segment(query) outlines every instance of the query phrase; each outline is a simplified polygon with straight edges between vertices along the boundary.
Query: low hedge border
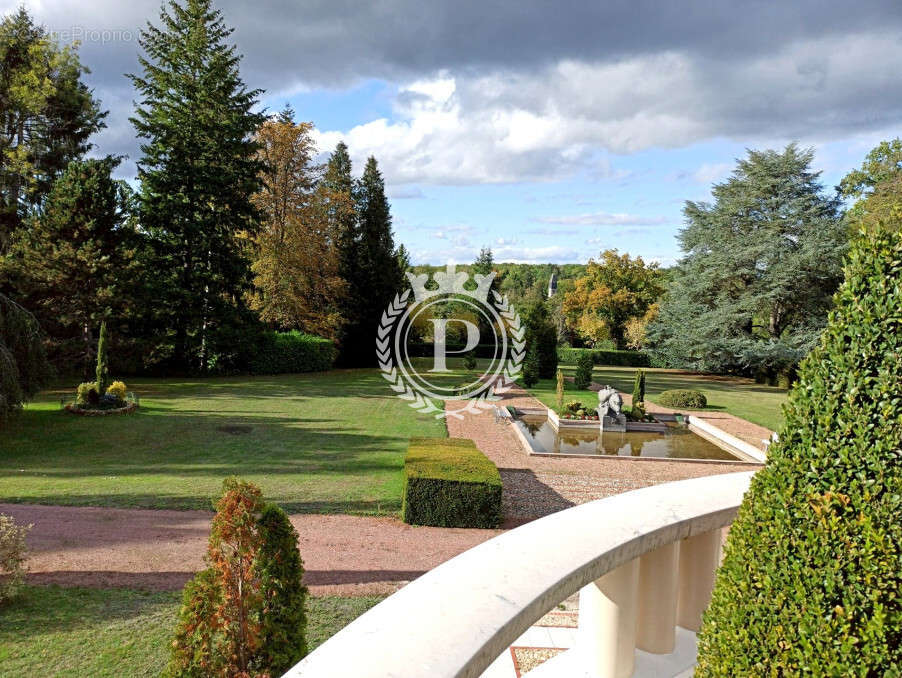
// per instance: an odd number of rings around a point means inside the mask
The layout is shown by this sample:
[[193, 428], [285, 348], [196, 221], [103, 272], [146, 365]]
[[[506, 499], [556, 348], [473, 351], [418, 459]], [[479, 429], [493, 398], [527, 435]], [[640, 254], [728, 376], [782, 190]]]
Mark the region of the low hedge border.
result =
[[402, 504], [403, 521], [409, 524], [444, 527], [481, 528], [497, 528], [502, 518], [502, 483], [498, 468], [476, 446], [472, 439], [412, 438], [405, 458], [405, 477]]

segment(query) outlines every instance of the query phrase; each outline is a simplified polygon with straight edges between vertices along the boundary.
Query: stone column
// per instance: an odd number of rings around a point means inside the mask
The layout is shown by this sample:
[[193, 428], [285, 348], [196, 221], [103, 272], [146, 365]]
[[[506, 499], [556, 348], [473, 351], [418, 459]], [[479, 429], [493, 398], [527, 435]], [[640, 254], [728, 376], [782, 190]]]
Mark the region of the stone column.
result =
[[634, 672], [637, 604], [637, 592], [639, 565], [638, 560], [632, 560], [581, 589], [579, 601], [579, 643], [586, 662], [597, 678], [629, 678]]

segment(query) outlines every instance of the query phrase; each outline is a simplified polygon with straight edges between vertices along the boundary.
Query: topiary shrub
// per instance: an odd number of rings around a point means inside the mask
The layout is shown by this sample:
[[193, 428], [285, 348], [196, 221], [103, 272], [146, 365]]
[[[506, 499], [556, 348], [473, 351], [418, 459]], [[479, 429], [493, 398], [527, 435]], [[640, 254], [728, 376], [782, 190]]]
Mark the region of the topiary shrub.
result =
[[97, 406], [99, 403], [99, 395], [96, 382], [84, 382], [77, 387], [76, 398], [76, 404], [82, 407], [93, 406]]
[[677, 389], [662, 392], [657, 398], [657, 402], [662, 406], [674, 408], [703, 409], [707, 406], [707, 400], [705, 395], [699, 391], [686, 389]]
[[25, 538], [32, 525], [23, 526], [16, 524], [12, 517], [4, 514], [0, 514], [0, 604], [13, 597], [18, 593], [23, 582], [25, 573], [26, 547]]
[[106, 393], [114, 396], [123, 402], [126, 398], [127, 394], [127, 388], [125, 383], [121, 381], [115, 381], [106, 389]]
[[500, 525], [502, 515], [501, 508], [502, 485], [498, 468], [475, 445], [472, 440], [439, 438], [412, 438], [405, 460], [405, 481], [402, 504], [403, 520], [409, 524], [452, 527], [494, 528]]
[[850, 250], [843, 282], [820, 342], [800, 367], [798, 381], [790, 393], [779, 441], [770, 447], [766, 466], [756, 474], [730, 531], [724, 558], [700, 634], [697, 676], [897, 676], [902, 665], [902, 405], [899, 376], [902, 371], [902, 233], [862, 233]]
[[645, 371], [639, 368], [635, 374], [632, 396], [631, 414], [636, 418], [641, 420], [645, 418]]
[[109, 376], [108, 361], [108, 333], [106, 321], [102, 321], [100, 327], [97, 352], [96, 371], [96, 383], [98, 395], [106, 392], [106, 388]]
[[262, 621], [260, 649], [258, 655], [259, 664], [266, 667], [271, 676], [281, 676], [307, 654], [305, 605], [308, 591], [302, 582], [304, 570], [298, 547], [298, 535], [285, 512], [280, 507], [270, 504], [264, 508], [258, 523], [261, 541], [255, 564], [255, 570], [259, 578], [262, 597]]
[[574, 381], [575, 387], [579, 390], [587, 390], [590, 386], [592, 379], [593, 361], [591, 353], [582, 353], [578, 358]]
[[477, 366], [477, 359], [474, 353], [471, 351], [464, 355], [463, 360], [463, 365], [466, 370], [475, 370]]

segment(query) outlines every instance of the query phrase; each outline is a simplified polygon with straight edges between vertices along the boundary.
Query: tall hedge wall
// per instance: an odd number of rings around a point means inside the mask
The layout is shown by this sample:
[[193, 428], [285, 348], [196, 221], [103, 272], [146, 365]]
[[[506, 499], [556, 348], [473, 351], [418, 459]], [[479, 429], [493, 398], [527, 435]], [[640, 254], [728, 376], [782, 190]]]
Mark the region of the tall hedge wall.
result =
[[699, 638], [698, 676], [899, 676], [902, 665], [902, 375], [902, 234], [883, 232], [861, 235], [850, 251], [843, 283], [819, 344], [800, 366], [799, 380], [791, 391], [779, 442], [770, 447], [767, 464], [754, 478], [730, 532], [723, 562]]
[[335, 346], [330, 340], [296, 331], [294, 332], [271, 332], [263, 335], [250, 360], [250, 371], [254, 374], [274, 374], [324, 371], [332, 368], [336, 355]]
[[558, 354], [560, 363], [568, 365], [576, 365], [580, 356], [587, 353], [592, 355], [594, 365], [635, 367], [651, 367], [652, 365], [648, 354], [640, 351], [620, 350], [603, 350], [584, 348], [559, 347]]
[[403, 520], [410, 524], [446, 527], [494, 528], [500, 526], [502, 515], [501, 507], [502, 483], [497, 467], [470, 440], [441, 438], [412, 438], [405, 460], [405, 481], [402, 504]]

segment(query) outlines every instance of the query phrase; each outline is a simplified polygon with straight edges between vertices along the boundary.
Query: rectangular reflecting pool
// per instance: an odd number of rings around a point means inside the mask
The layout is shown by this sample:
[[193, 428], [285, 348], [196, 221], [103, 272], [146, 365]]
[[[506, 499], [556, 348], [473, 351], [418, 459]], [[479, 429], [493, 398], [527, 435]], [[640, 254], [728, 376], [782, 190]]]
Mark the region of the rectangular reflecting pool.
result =
[[723, 449], [676, 423], [668, 424], [666, 432], [607, 432], [600, 435], [599, 429], [569, 429], [557, 430], [542, 415], [524, 415], [513, 422], [521, 431], [534, 452], [544, 454], [613, 456], [630, 457], [740, 461], [738, 457]]

